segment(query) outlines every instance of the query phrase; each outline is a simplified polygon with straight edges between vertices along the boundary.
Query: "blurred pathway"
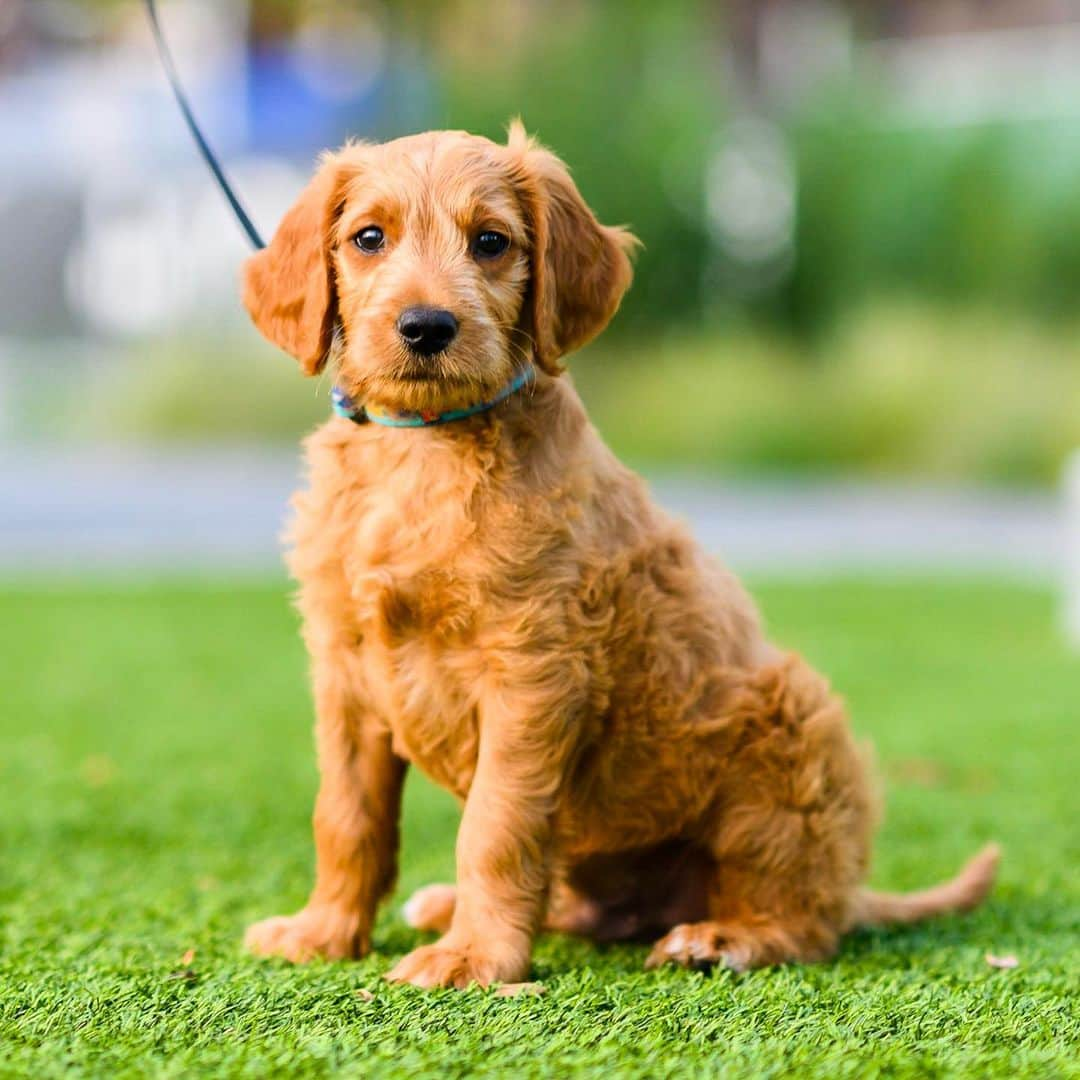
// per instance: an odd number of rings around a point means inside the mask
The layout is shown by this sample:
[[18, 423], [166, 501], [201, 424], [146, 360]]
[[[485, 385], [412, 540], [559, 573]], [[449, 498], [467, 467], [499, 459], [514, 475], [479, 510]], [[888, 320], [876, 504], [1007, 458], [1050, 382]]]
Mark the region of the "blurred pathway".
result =
[[[118, 573], [186, 571], [266, 573], [281, 569], [279, 536], [300, 471], [295, 453], [264, 450], [78, 449], [59, 451], [0, 446], [0, 573], [9, 578], [22, 573], [71, 575], [98, 569]], [[729, 483], [683, 475], [655, 478], [654, 490], [661, 503], [690, 522], [701, 540], [737, 570], [795, 574], [850, 570], [943, 570], [965, 573], [1003, 573], [1047, 580], [1057, 575], [1064, 545], [1062, 516], [1054, 496], [854, 483]]]

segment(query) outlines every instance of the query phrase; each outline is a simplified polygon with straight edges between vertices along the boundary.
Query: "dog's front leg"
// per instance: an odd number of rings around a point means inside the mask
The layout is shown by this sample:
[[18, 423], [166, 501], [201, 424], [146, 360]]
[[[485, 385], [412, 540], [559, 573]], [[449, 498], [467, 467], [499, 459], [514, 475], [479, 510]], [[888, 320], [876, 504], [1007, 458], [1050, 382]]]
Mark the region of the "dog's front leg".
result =
[[316, 882], [306, 906], [294, 915], [271, 918], [250, 926], [244, 940], [249, 949], [261, 955], [279, 955], [298, 963], [320, 955], [330, 958], [359, 957], [368, 951], [370, 932], [378, 902], [392, 888], [396, 874], [399, 808], [406, 764], [392, 752], [389, 735], [371, 720], [370, 714], [356, 698], [342, 673], [346, 666], [316, 663], [315, 681], [318, 753], [321, 778], [313, 819], [316, 854]]
[[529, 968], [532, 939], [541, 918], [549, 881], [549, 840], [556, 797], [572, 747], [573, 736], [565, 701], [531, 715], [502, 705], [495, 715], [481, 713], [481, 737], [476, 771], [468, 793], [456, 847], [457, 899], [450, 928], [437, 943], [414, 949], [386, 977], [424, 987], [464, 987], [524, 980]]

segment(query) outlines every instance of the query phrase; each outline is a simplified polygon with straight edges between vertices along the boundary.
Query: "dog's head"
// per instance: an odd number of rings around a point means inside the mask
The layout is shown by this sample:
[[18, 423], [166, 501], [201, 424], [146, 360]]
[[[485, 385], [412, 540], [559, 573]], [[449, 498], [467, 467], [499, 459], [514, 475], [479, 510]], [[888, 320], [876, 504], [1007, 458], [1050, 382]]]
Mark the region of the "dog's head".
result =
[[244, 277], [244, 302], [257, 327], [269, 340], [294, 356], [308, 375], [318, 373], [333, 352], [342, 386], [360, 400], [391, 408], [440, 410], [460, 406], [495, 394], [531, 356], [545, 372], [558, 373], [562, 357], [594, 338], [609, 322], [632, 278], [629, 254], [637, 243], [628, 231], [599, 225], [558, 158], [529, 140], [520, 124], [514, 123], [506, 146], [460, 132], [432, 132], [378, 145], [351, 145], [324, 158], [315, 176], [282, 221], [269, 247], [247, 261]]

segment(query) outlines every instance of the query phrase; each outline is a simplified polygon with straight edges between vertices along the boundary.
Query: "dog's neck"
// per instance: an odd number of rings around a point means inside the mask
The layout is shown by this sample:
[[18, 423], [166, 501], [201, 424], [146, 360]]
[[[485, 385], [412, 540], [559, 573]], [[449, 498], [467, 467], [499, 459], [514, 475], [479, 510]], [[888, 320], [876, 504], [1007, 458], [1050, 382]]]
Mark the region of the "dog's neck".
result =
[[333, 411], [339, 416], [358, 424], [375, 423], [386, 427], [409, 428], [437, 426], [465, 419], [492, 409], [533, 382], [535, 378], [535, 369], [530, 362], [528, 367], [518, 372], [491, 398], [473, 403], [467, 406], [441, 412], [437, 411], [395, 410], [356, 403], [338, 385], [332, 388], [331, 398]]
[[459, 479], [467, 476], [469, 484], [501, 483], [528, 475], [533, 490], [544, 490], [563, 483], [568, 460], [577, 458], [577, 450], [591, 427], [582, 403], [567, 373], [551, 377], [539, 369], [527, 392], [515, 393], [494, 408], [458, 422], [400, 431], [373, 423], [355, 424], [336, 417], [328, 423], [343, 446], [355, 447], [357, 455], [350, 466], [373, 488], [385, 483], [400, 491], [407, 487], [406, 479], [415, 473], [419, 483], [443, 482], [449, 471]]

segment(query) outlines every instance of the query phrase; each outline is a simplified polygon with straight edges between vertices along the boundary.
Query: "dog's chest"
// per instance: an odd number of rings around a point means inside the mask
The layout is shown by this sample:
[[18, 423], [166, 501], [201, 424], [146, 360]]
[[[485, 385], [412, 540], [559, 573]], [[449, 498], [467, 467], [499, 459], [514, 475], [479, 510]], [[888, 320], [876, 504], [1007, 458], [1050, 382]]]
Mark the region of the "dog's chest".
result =
[[339, 431], [329, 426], [308, 442], [311, 489], [298, 497], [292, 570], [301, 583], [301, 602], [312, 648], [344, 645], [350, 652], [346, 665], [361, 697], [391, 733], [396, 751], [461, 797], [467, 792], [475, 765], [481, 704], [490, 690], [492, 658], [531, 642], [538, 610], [557, 611], [564, 584], [548, 586], [548, 599], [538, 596], [538, 584], [551, 577], [554, 563], [566, 560], [566, 535], [573, 513], [549, 494], [519, 480], [522, 469], [500, 463], [491, 452], [408, 454], [374, 453], [340, 439]]
[[477, 639], [494, 617], [490, 598], [500, 591], [501, 572], [489, 549], [494, 523], [478, 505], [483, 501], [455, 495], [460, 486], [437, 476], [409, 476], [388, 490], [375, 490], [363, 501], [344, 538], [343, 568], [359, 633], [357, 657], [368, 697], [391, 733], [396, 751], [462, 798], [467, 792], [476, 762], [478, 705], [485, 679], [483, 652]]

